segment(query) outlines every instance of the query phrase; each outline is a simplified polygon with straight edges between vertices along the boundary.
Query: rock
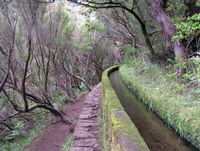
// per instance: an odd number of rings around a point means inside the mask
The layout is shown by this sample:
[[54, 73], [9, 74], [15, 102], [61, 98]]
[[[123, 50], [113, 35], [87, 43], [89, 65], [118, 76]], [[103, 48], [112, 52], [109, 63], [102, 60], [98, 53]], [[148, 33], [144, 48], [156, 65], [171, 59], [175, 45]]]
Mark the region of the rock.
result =
[[74, 138], [72, 146], [70, 150], [71, 151], [100, 151], [101, 149], [99, 133], [99, 127], [98, 112], [100, 101], [100, 85], [98, 85], [90, 92], [84, 101], [84, 106], [80, 115], [77, 123], [75, 127], [74, 134]]

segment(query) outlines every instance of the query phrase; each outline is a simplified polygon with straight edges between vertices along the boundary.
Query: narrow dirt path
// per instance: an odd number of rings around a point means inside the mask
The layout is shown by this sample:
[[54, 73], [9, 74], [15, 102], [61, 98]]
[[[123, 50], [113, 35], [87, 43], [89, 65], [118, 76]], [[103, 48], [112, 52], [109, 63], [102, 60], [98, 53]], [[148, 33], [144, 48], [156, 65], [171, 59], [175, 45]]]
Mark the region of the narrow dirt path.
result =
[[[72, 126], [62, 123], [63, 122], [58, 122], [56, 123], [52, 123], [44, 130], [43, 134], [39, 138], [35, 140], [28, 146], [23, 150], [26, 151], [60, 151], [62, 148], [62, 146], [65, 142], [67, 137], [70, 133], [70, 127]], [[66, 113], [67, 117], [75, 120], [72, 122], [75, 122], [78, 118], [82, 109], [85, 98], [84, 94], [83, 96], [82, 94], [81, 96], [74, 100], [74, 103], [70, 103], [64, 106], [64, 112]]]
[[100, 151], [101, 149], [99, 131], [99, 119], [98, 115], [100, 100], [100, 84], [96, 86], [92, 89], [92, 90], [85, 98], [83, 108], [80, 115], [77, 123], [75, 127], [74, 136], [74, 138], [72, 146], [70, 149], [70, 151]]

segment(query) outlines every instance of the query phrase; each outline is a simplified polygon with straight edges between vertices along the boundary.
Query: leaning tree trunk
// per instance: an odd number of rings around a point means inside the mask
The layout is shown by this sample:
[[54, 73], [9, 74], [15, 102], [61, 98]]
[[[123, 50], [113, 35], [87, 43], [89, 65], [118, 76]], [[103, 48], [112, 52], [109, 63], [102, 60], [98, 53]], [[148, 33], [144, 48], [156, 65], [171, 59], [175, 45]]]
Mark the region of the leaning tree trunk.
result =
[[[166, 36], [169, 41], [166, 41], [166, 44], [170, 44], [170, 45], [174, 52], [175, 56], [178, 60], [180, 64], [183, 64], [186, 60], [186, 55], [185, 48], [181, 41], [177, 40], [173, 41], [172, 38], [176, 33], [176, 29], [175, 25], [170, 22], [168, 13], [167, 12], [166, 13], [164, 9], [162, 0], [152, 0], [152, 11], [153, 15], [158, 23], [162, 26], [162, 31], [164, 35], [165, 36]], [[178, 71], [178, 75], [181, 76], [184, 74], [185, 70], [185, 68], [184, 67], [180, 67]]]
[[40, 104], [36, 105], [28, 109], [29, 110], [25, 112], [29, 112], [32, 111], [38, 108], [40, 108], [45, 109], [49, 111], [54, 115], [57, 117], [59, 117], [62, 122], [66, 123], [71, 124], [70, 120], [66, 118], [64, 114], [58, 110], [56, 109], [52, 106], [45, 104]]
[[136, 18], [140, 25], [143, 35], [145, 39], [146, 45], [148, 46], [149, 50], [154, 58], [156, 55], [151, 42], [150, 38], [148, 34], [147, 28], [145, 23], [136, 12], [131, 9], [129, 9], [126, 7], [121, 7], [130, 13]]

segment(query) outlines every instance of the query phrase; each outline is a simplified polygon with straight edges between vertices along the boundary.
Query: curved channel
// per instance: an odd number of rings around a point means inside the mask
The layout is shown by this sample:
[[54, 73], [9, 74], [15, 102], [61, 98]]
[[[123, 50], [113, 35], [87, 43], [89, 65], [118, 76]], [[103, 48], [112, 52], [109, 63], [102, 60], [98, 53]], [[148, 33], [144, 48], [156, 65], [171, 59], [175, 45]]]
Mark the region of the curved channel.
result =
[[188, 143], [176, 135], [174, 131], [166, 126], [159, 117], [152, 112], [148, 110], [146, 106], [133, 95], [124, 84], [121, 80], [119, 75], [119, 71], [117, 70], [110, 74], [109, 78], [111, 82], [112, 86], [121, 102], [125, 110], [131, 119], [132, 121], [138, 129], [141, 135], [151, 151], [198, 151], [198, 150]]

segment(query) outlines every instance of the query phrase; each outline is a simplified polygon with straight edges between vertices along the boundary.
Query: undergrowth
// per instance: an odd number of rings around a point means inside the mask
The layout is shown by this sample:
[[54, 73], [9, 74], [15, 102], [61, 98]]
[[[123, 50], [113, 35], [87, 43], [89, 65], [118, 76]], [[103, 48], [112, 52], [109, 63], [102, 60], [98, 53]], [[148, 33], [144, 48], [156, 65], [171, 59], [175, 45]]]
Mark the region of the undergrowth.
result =
[[1, 138], [0, 145], [0, 150], [3, 151], [22, 151], [24, 147], [25, 147], [31, 143], [31, 141], [40, 135], [45, 126], [44, 122], [43, 122], [45, 118], [44, 114], [46, 114], [48, 113], [43, 111], [42, 113], [33, 115], [32, 119], [35, 121], [37, 121], [34, 125], [30, 130], [26, 130], [26, 133], [25, 130], [25, 125], [20, 122], [21, 121], [17, 122], [20, 124], [16, 124], [15, 129], [16, 130], [11, 131], [9, 135], [4, 138]]
[[165, 70], [164, 68], [159, 66], [159, 65], [148, 62], [141, 58], [134, 58], [132, 61], [124, 65], [120, 69], [120, 75], [123, 81], [138, 97], [140, 99], [146, 104], [154, 111], [167, 123], [175, 129], [178, 133], [200, 149], [200, 104], [199, 95], [197, 95], [193, 92], [198, 90], [198, 87], [191, 86], [190, 82], [185, 81], [181, 82], [177, 81], [174, 77], [175, 77], [174, 72], [170, 72], [169, 70]]

